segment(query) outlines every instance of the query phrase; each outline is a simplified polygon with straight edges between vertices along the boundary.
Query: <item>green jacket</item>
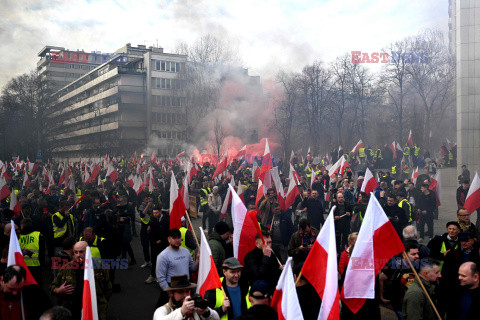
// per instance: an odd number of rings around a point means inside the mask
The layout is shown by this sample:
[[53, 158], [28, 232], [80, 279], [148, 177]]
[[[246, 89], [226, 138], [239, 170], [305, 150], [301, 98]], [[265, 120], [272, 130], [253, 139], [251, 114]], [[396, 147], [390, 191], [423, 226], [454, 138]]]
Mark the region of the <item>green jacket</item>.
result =
[[225, 247], [224, 249], [225, 242], [221, 237], [216, 231], [213, 231], [208, 242], [209, 245], [212, 253], [212, 257], [216, 266], [219, 276], [222, 277], [224, 276], [222, 266], [224, 261], [227, 257], [226, 256]]
[[[402, 309], [402, 320], [436, 320], [437, 318], [435, 313], [428, 299], [424, 293], [416, 277], [414, 281], [405, 294]], [[435, 304], [434, 293], [435, 289], [435, 285], [423, 279], [422, 278], [422, 282], [425, 288], [434, 302]]]
[[[95, 269], [94, 271], [98, 313], [100, 320], [107, 320], [107, 304], [109, 299], [112, 294], [112, 285], [109, 278], [109, 274], [108, 270], [100, 269]], [[60, 287], [63, 283], [67, 282], [74, 287], [76, 286], [76, 280], [75, 269], [80, 268], [78, 264], [72, 261], [66, 266], [62, 268], [50, 286], [50, 294], [54, 294], [53, 289]], [[59, 305], [71, 310], [74, 304], [73, 301], [73, 294], [71, 295], [63, 295], [59, 296]], [[83, 269], [80, 270], [83, 274]]]

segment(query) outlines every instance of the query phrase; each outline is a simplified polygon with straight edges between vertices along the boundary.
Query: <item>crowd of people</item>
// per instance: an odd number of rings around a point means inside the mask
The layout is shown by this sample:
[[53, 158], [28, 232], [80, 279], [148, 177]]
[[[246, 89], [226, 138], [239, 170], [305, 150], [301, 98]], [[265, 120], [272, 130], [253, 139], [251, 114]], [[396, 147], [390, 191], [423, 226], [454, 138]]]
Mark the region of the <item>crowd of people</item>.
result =
[[[256, 178], [251, 165], [234, 159], [220, 179], [212, 179], [216, 167], [207, 163], [197, 167], [190, 182], [184, 186], [196, 199], [198, 214], [209, 244], [222, 288], [207, 291], [203, 296], [194, 294], [199, 261], [198, 244], [186, 218], [181, 228], [169, 228], [170, 175], [174, 174], [180, 185], [188, 172], [178, 159], [174, 161], [140, 160], [125, 157], [107, 158], [97, 163], [89, 161], [62, 164], [51, 161], [33, 171], [31, 163], [16, 161], [3, 164], [0, 170], [10, 194], [1, 200], [1, 216], [0, 319], [29, 319], [60, 319], [81, 318], [85, 252], [88, 245], [95, 260], [95, 281], [99, 318], [106, 319], [110, 295], [121, 291], [121, 285], [114, 280], [117, 269], [132, 268], [141, 260], [140, 268], [150, 268], [150, 274], [143, 285], [158, 285], [160, 289], [156, 306], [152, 305], [153, 319], [277, 319], [277, 314], [270, 304], [278, 280], [288, 257], [292, 257], [297, 293], [304, 319], [317, 319], [321, 300], [314, 288], [300, 272], [330, 209], [335, 205], [334, 215], [338, 256], [339, 290], [366, 211], [370, 195], [360, 191], [366, 166], [372, 168], [380, 186], [371, 194], [378, 199], [399, 237], [404, 242], [406, 255], [392, 258], [377, 277], [375, 299], [369, 299], [356, 315], [343, 304], [341, 308], [341, 319], [381, 319], [380, 304], [394, 310], [399, 319], [436, 319], [436, 312], [446, 319], [475, 319], [480, 304], [478, 228], [470, 220], [470, 214], [463, 207], [470, 182], [469, 171], [465, 166], [459, 179], [457, 220], [448, 222], [443, 235], [434, 235], [434, 221], [439, 218], [436, 195], [429, 187], [435, 171], [442, 166], [425, 156], [421, 157], [415, 147], [409, 159], [404, 148], [402, 159], [410, 170], [419, 164], [419, 172], [415, 181], [404, 169], [394, 172], [388, 164], [384, 151], [378, 162], [375, 153], [364, 147], [353, 159], [338, 151], [336, 156], [345, 158], [351, 165], [342, 172], [330, 174], [323, 159], [316, 161], [312, 157], [292, 159], [291, 164], [298, 174], [299, 193], [293, 205], [282, 211], [276, 188], [270, 188], [258, 199]], [[257, 234], [255, 248], [246, 255], [242, 264], [234, 256], [232, 219], [229, 205], [225, 219], [220, 217], [231, 176], [243, 188], [243, 200], [248, 211], [256, 211], [261, 232]], [[16, 231], [28, 270], [39, 285], [27, 285], [28, 274], [21, 265], [6, 265], [12, 228]], [[135, 190], [131, 177], [149, 171], [149, 186]], [[142, 257], [135, 256], [130, 242], [138, 236], [142, 247]], [[280, 174], [280, 181], [287, 191], [291, 176]], [[113, 166], [116, 178], [108, 174]], [[287, 167], [279, 160], [277, 167]], [[18, 206], [12, 207], [12, 201], [18, 201]]]

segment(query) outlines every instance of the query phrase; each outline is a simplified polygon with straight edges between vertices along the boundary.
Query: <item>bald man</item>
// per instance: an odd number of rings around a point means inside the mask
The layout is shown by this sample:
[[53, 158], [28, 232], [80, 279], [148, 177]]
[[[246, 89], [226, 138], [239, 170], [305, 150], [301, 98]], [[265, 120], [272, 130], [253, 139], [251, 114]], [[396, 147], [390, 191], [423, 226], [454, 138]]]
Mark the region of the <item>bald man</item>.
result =
[[[88, 243], [84, 241], [78, 241], [74, 247], [74, 251], [73, 260], [66, 265], [62, 267], [57, 276], [50, 287], [51, 293], [57, 295], [59, 299], [59, 305], [63, 306], [71, 311], [74, 319], [80, 319], [81, 315], [82, 305], [83, 283], [84, 271], [83, 267]], [[98, 313], [101, 320], [106, 320], [107, 316], [107, 304], [112, 292], [112, 286], [109, 279], [108, 270], [100, 269], [95, 269], [94, 273], [97, 298]]]
[[448, 319], [478, 319], [480, 312], [480, 274], [479, 276], [480, 268], [473, 262], [466, 262], [461, 264], [458, 271], [458, 277], [460, 286], [458, 293], [457, 293], [449, 297], [456, 297], [451, 299], [449, 305], [447, 312]]
[[92, 258], [95, 258], [100, 259], [104, 253], [104, 247], [105, 239], [96, 235], [93, 228], [91, 227], [86, 227], [83, 233], [83, 237], [80, 238], [80, 241], [85, 240], [91, 248]]

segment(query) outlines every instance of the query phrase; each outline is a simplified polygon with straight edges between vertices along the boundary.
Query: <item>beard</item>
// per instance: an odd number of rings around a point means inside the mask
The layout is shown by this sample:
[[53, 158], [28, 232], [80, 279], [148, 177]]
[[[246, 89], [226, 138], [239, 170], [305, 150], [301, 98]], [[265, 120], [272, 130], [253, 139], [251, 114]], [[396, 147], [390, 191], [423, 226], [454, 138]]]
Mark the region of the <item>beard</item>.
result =
[[184, 299], [178, 300], [180, 301], [175, 300], [175, 299], [172, 295], [171, 299], [172, 303], [175, 308], [181, 308], [183, 304]]

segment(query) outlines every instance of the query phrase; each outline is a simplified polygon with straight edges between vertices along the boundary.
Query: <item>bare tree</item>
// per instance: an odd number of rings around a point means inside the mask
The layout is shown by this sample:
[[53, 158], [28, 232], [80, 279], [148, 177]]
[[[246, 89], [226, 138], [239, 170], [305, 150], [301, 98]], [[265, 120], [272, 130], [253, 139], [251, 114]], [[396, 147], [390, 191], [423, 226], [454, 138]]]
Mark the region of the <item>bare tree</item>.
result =
[[225, 141], [226, 135], [227, 137], [225, 130], [220, 121], [217, 117], [214, 123], [213, 138], [211, 142], [212, 155], [217, 157], [218, 161], [220, 161], [222, 156], [223, 156], [226, 151]]

